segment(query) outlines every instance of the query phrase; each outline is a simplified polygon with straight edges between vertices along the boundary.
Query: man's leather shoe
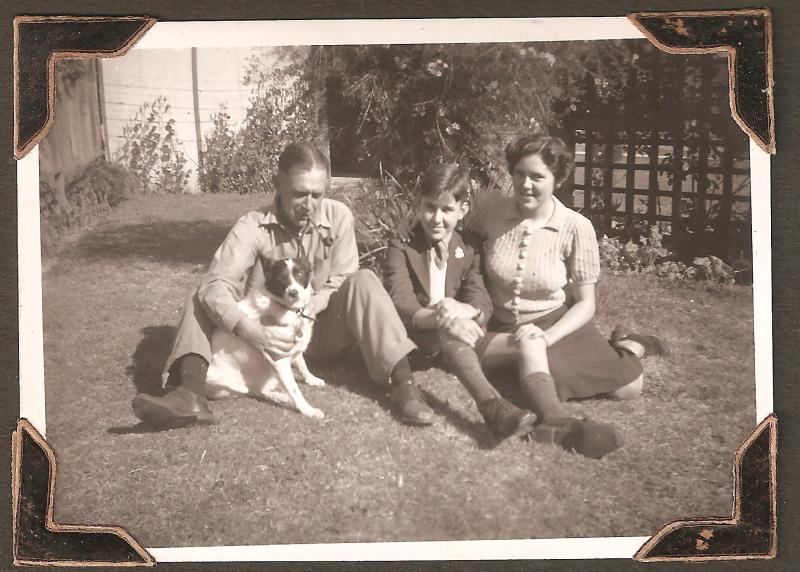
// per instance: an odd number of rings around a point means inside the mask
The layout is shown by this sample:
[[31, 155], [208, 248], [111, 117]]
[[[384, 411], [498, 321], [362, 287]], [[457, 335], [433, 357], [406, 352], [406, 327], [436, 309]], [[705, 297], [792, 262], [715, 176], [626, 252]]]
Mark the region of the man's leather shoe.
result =
[[158, 428], [166, 428], [179, 427], [194, 423], [203, 424], [215, 424], [214, 416], [205, 398], [183, 387], [179, 387], [163, 396], [157, 396], [146, 394], [140, 394], [135, 397], [132, 403], [134, 413], [144, 424]]
[[497, 397], [483, 402], [479, 405], [479, 409], [493, 435], [499, 439], [505, 439], [509, 437], [526, 435], [532, 431], [537, 418], [535, 414], [527, 410], [520, 409], [501, 397]]
[[412, 382], [405, 382], [393, 386], [389, 393], [389, 400], [393, 405], [394, 412], [400, 421], [406, 424], [424, 426], [431, 425], [434, 421], [433, 412], [424, 401], [417, 387]]

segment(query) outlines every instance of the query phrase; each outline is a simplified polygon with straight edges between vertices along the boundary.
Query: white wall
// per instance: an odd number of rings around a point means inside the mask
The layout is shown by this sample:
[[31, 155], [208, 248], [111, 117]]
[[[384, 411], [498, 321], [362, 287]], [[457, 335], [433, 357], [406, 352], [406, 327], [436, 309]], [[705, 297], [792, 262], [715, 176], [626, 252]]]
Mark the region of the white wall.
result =
[[[191, 57], [191, 49], [134, 49], [122, 57], [102, 60], [104, 91], [110, 150], [112, 158], [121, 145], [123, 128], [142, 104], [152, 102], [159, 96], [164, 96], [171, 107], [168, 117], [175, 120], [177, 134], [191, 169], [190, 189], [197, 191], [197, 147], [193, 107]], [[238, 125], [244, 118], [251, 90], [242, 83], [248, 56], [255, 52], [255, 48], [199, 48], [197, 52], [199, 105], [202, 135], [207, 135], [213, 127], [211, 116], [218, 110], [220, 103], [225, 103], [233, 124]]]

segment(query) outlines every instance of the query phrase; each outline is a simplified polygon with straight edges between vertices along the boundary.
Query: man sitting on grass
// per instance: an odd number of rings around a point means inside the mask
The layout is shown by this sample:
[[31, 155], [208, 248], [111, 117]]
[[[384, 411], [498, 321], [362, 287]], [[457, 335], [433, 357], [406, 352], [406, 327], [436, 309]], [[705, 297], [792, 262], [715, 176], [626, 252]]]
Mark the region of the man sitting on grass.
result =
[[492, 312], [492, 302], [484, 283], [481, 268], [480, 250], [463, 240], [456, 227], [469, 210], [469, 172], [454, 164], [434, 165], [424, 174], [416, 199], [415, 210], [418, 224], [414, 225], [408, 243], [392, 240], [387, 253], [384, 275], [387, 289], [412, 338], [422, 351], [430, 355], [441, 352], [449, 369], [456, 375], [472, 396], [492, 433], [501, 439], [530, 432], [536, 419], [532, 412], [517, 408], [501, 396], [484, 375], [474, 347], [485, 334], [484, 328]]
[[175, 388], [161, 396], [138, 394], [132, 404], [135, 414], [145, 424], [156, 427], [172, 427], [195, 423], [212, 424], [215, 419], [205, 396], [205, 376], [211, 356], [210, 340], [215, 328], [222, 328], [247, 340], [260, 350], [277, 358], [286, 357], [295, 343], [293, 332], [281, 326], [265, 326], [244, 316], [237, 306], [259, 254], [275, 258], [295, 257], [305, 252], [313, 267], [314, 295], [305, 313], [316, 317], [314, 333], [306, 354], [310, 359], [330, 359], [338, 356], [356, 344], [360, 347], [370, 377], [376, 382], [389, 385], [389, 399], [398, 418], [408, 424], [431, 425], [434, 414], [423, 400], [414, 382], [407, 357], [415, 347], [382, 284], [372, 272], [358, 269], [358, 258], [352, 213], [344, 204], [323, 197], [330, 184], [330, 165], [325, 155], [311, 143], [291, 143], [281, 154], [273, 181], [276, 189], [274, 202], [264, 210], [250, 212], [238, 220], [215, 254], [208, 271], [197, 289], [192, 291], [185, 304], [173, 347], [164, 369], [165, 382]]

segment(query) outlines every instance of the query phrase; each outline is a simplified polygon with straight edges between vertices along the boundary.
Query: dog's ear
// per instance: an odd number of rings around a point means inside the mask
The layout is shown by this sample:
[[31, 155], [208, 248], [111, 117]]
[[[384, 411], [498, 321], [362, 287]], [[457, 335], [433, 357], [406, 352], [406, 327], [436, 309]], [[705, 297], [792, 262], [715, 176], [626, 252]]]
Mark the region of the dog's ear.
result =
[[307, 273], [310, 274], [312, 269], [312, 266], [309, 259], [306, 257], [300, 257], [295, 260], [295, 264]]

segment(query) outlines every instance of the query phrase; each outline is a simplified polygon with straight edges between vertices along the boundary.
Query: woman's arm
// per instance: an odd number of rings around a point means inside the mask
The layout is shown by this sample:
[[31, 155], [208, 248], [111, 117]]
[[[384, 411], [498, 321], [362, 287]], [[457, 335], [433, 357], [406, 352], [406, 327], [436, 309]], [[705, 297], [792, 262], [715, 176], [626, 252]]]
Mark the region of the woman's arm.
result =
[[548, 346], [550, 346], [577, 330], [588, 322], [595, 315], [595, 283], [585, 283], [583, 284], [573, 285], [572, 291], [575, 302], [559, 320], [544, 332], [544, 337]]

